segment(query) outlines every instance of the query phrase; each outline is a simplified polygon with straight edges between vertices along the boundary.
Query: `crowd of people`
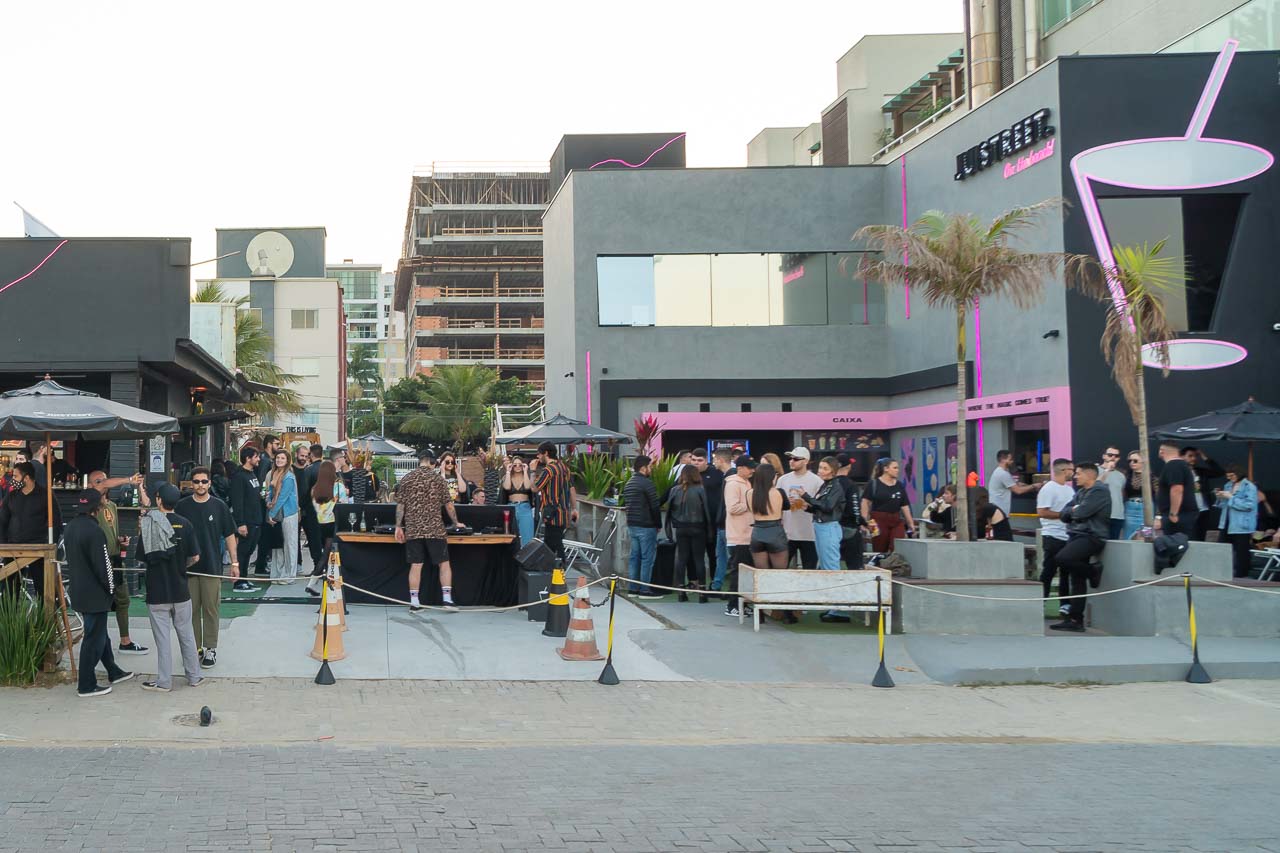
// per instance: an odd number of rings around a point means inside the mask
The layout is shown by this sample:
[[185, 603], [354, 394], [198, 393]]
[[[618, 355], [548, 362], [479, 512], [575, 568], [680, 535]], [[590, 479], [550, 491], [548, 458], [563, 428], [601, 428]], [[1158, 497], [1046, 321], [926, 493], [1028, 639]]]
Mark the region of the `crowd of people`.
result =
[[[867, 483], [860, 488], [851, 480], [849, 455], [824, 456], [814, 467], [809, 449], [797, 447], [782, 460], [770, 452], [759, 460], [730, 450], [680, 452], [673, 486], [661, 495], [651, 478], [653, 460], [639, 455], [623, 494], [631, 545], [628, 569], [632, 594], [642, 598], [662, 596], [650, 588], [660, 532], [675, 546], [673, 586], [680, 589], [678, 600], [726, 598], [725, 615], [738, 616], [736, 565], [744, 563], [761, 568], [841, 569], [863, 567], [866, 546], [878, 555], [892, 554], [896, 540], [916, 535], [917, 527], [897, 460], [881, 457]], [[1237, 464], [1221, 469], [1198, 449], [1164, 442], [1158, 449], [1163, 464], [1159, 477], [1143, 473], [1140, 455], [1108, 447], [1099, 463], [1054, 459], [1050, 479], [1039, 483], [1022, 482], [1014, 470], [1014, 453], [1002, 449], [984, 487], [973, 482], [969, 490], [971, 537], [1014, 542], [1013, 496], [1034, 495], [1045, 546], [1041, 577], [1047, 598], [1056, 575], [1061, 597], [1077, 596], [1101, 581], [1098, 557], [1108, 540], [1176, 536], [1203, 541], [1212, 529], [1233, 546], [1233, 573], [1239, 578], [1248, 575], [1253, 547], [1280, 547], [1280, 533], [1272, 506]], [[924, 508], [921, 521], [933, 536], [955, 538], [957, 488], [948, 483]], [[1083, 631], [1083, 598], [1064, 598], [1058, 630]], [[1156, 524], [1146, 527], [1142, 478], [1149, 477]], [[846, 616], [833, 612], [821, 616], [827, 622], [848, 621]]]

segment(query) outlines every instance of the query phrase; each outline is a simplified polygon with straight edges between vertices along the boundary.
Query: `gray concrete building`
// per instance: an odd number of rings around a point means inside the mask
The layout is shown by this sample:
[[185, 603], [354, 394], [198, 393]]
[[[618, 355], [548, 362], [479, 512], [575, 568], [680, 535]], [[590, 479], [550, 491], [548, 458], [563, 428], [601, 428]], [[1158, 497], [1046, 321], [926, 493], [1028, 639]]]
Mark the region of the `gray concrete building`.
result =
[[[1052, 62], [936, 133], [905, 158], [878, 165], [806, 168], [573, 171], [559, 188], [544, 217], [548, 408], [628, 432], [637, 417], [652, 414], [665, 424], [665, 448], [749, 443], [753, 455], [805, 445], [816, 454], [846, 450], [864, 467], [880, 454], [900, 458], [916, 505], [960, 473], [955, 460], [955, 317], [903, 289], [861, 279], [863, 250], [850, 237], [864, 224], [913, 222], [927, 210], [966, 211], [987, 220], [1012, 207], [1064, 196], [1070, 204], [1019, 243], [1029, 249], [1097, 254], [1097, 233], [1116, 244], [1173, 238], [1193, 261], [1191, 285], [1168, 305], [1181, 324], [1170, 377], [1149, 372], [1150, 423], [1159, 424], [1259, 394], [1258, 369], [1280, 357], [1280, 293], [1267, 284], [1269, 226], [1280, 188], [1270, 153], [1280, 133], [1280, 105], [1267, 95], [1278, 55], [1264, 52], [1236, 54], [1227, 67], [1217, 54], [1064, 58]], [[997, 449], [1011, 448], [1024, 471], [1045, 471], [1052, 457], [1095, 458], [1106, 442], [1135, 446], [1134, 428], [1097, 345], [1104, 319], [1103, 307], [1050, 281], [1038, 306], [1025, 312], [998, 300], [968, 319], [970, 456], [962, 468], [989, 473]], [[1205, 132], [1234, 142], [1214, 187], [1196, 179], [1222, 151], [1195, 144], [1148, 150], [1139, 160], [1171, 178], [1144, 191], [1135, 164], [1085, 177], [1083, 199], [1071, 167], [1078, 154], [1185, 134], [1210, 80], [1221, 80]], [[1085, 215], [1083, 201], [1095, 201], [1103, 219], [1100, 233]], [[1280, 477], [1273, 460], [1260, 467], [1258, 480]], [[1244, 449], [1215, 448], [1215, 457], [1228, 461]]]

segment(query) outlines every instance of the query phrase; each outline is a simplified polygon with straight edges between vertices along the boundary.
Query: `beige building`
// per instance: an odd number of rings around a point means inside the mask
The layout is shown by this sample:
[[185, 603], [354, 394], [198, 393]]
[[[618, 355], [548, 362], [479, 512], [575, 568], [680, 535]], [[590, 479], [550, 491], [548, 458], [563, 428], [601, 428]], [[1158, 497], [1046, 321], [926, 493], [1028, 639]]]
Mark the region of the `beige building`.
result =
[[967, 50], [963, 33], [865, 36], [836, 62], [836, 99], [822, 111], [821, 122], [803, 127], [767, 127], [748, 143], [748, 165], [851, 165], [887, 162], [916, 146], [964, 114], [1059, 56], [1078, 54], [1122, 54], [1175, 52], [1217, 52], [1228, 37], [1240, 40], [1242, 50], [1273, 50], [1280, 46], [1280, 0], [968, 0], [966, 8], [970, 35]]

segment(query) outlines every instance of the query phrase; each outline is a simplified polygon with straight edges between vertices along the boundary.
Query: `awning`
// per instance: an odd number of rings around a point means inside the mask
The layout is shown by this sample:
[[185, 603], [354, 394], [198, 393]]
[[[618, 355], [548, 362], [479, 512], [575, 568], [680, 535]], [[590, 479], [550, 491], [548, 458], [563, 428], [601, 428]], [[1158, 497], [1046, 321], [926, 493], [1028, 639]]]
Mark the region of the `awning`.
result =
[[198, 427], [237, 421], [249, 420], [252, 416], [248, 413], [240, 410], [232, 409], [223, 411], [211, 412], [178, 418], [178, 424], [183, 427]]

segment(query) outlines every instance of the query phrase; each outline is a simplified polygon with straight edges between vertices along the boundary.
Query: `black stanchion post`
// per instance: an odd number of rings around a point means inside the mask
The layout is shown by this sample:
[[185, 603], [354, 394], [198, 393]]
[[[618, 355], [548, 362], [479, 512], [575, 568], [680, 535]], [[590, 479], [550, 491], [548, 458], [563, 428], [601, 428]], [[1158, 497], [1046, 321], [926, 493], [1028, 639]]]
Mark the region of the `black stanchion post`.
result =
[[614, 632], [614, 614], [615, 610], [617, 577], [613, 577], [610, 582], [609, 623], [608, 628], [606, 662], [598, 680], [600, 684], [612, 686], [621, 683], [612, 663], [612, 655]]
[[871, 685], [880, 688], [893, 688], [895, 685], [885, 665], [885, 619], [882, 600], [882, 589], [883, 575], [877, 574], [876, 578], [878, 639], [879, 651], [879, 664]]
[[322, 598], [320, 610], [320, 617], [322, 624], [322, 664], [313, 682], [319, 685], [335, 685], [336, 680], [331, 670], [328, 659], [328, 640], [327, 635], [328, 615], [328, 578], [322, 584]]
[[1190, 683], [1202, 684], [1211, 683], [1212, 679], [1201, 663], [1198, 654], [1198, 635], [1195, 612], [1190, 584], [1191, 575], [1184, 572], [1183, 576], [1189, 616], [1189, 623], [1190, 641], [1192, 653], [1192, 663], [1185, 680]]

